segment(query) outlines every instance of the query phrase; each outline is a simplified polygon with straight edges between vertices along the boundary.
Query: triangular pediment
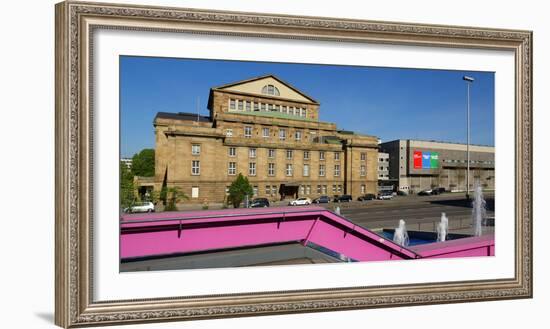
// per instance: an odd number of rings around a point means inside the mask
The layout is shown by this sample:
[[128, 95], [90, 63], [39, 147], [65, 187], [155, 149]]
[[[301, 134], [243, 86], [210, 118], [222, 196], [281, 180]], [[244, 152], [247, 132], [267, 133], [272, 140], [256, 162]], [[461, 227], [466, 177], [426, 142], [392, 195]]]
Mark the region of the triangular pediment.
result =
[[[287, 100], [293, 100], [301, 102], [317, 103], [317, 101], [287, 83], [272, 75], [263, 76], [240, 81], [220, 86], [212, 89], [233, 92], [256, 95], [264, 97], [268, 97], [279, 98]], [[274, 86], [277, 91], [275, 94], [270, 94], [266, 93], [266, 86]]]

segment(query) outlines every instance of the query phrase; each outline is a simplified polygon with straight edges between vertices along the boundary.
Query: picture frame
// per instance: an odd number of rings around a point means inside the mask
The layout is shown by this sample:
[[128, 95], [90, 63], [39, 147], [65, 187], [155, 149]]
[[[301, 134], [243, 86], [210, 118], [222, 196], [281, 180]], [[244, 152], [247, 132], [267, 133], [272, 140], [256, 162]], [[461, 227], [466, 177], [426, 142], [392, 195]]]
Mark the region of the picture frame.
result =
[[[55, 293], [55, 324], [64, 327], [185, 320], [374, 308], [525, 298], [531, 298], [533, 290], [532, 207], [532, 32], [526, 31], [326, 18], [158, 7], [108, 4], [74, 1], [66, 1], [56, 5], [56, 133], [56, 162]], [[311, 289], [144, 298], [98, 300], [94, 299], [94, 235], [95, 194], [94, 160], [98, 151], [94, 149], [95, 130], [94, 111], [94, 63], [92, 47], [102, 46], [94, 43], [93, 34], [100, 30], [119, 30], [136, 32], [177, 33], [214, 36], [314, 41], [321, 41], [337, 45], [343, 42], [361, 44], [432, 47], [448, 49], [500, 50], [514, 52], [514, 115], [515, 119], [514, 154], [514, 217], [510, 216], [514, 227], [514, 277], [477, 280], [367, 286], [352, 286]]]

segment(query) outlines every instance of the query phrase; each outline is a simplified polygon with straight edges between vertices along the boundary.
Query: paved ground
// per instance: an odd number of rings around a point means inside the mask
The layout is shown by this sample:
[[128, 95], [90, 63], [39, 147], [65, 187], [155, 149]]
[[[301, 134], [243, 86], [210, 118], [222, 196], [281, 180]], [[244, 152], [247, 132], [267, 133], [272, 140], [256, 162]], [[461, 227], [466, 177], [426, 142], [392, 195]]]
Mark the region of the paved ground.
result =
[[[444, 194], [435, 196], [414, 196], [396, 197], [392, 200], [379, 200], [367, 202], [367, 205], [357, 205], [353, 203], [349, 205], [341, 205], [340, 213], [353, 222], [369, 229], [375, 230], [385, 228], [394, 228], [398, 225], [398, 221], [402, 219], [406, 221], [408, 230], [414, 230], [435, 231], [436, 224], [440, 221], [442, 212], [444, 211], [449, 220], [450, 231], [456, 233], [471, 233], [471, 226], [472, 208], [462, 195]], [[494, 217], [494, 195], [486, 195], [487, 207], [487, 217]], [[484, 232], [489, 232], [493, 230], [493, 227], [484, 227]], [[324, 205], [329, 208], [334, 209], [334, 204]]]
[[[354, 201], [347, 203], [331, 203], [319, 205], [334, 211], [336, 207], [340, 207], [340, 214], [355, 223], [371, 230], [379, 230], [385, 228], [396, 228], [400, 219], [404, 219], [409, 230], [435, 231], [435, 227], [440, 220], [443, 211], [449, 219], [450, 232], [457, 233], [472, 233], [471, 222], [471, 203], [466, 201], [463, 193], [445, 193], [440, 195], [428, 196], [411, 195], [407, 196], [397, 196], [390, 200], [372, 200], [364, 202]], [[485, 198], [487, 202], [487, 217], [494, 217], [494, 193], [486, 193]], [[181, 210], [201, 209], [201, 205], [182, 204], [177, 206]], [[288, 205], [288, 201], [271, 202], [271, 207], [284, 206]], [[210, 204], [208, 209], [222, 209], [222, 204]], [[492, 232], [494, 227], [484, 227], [484, 232]]]

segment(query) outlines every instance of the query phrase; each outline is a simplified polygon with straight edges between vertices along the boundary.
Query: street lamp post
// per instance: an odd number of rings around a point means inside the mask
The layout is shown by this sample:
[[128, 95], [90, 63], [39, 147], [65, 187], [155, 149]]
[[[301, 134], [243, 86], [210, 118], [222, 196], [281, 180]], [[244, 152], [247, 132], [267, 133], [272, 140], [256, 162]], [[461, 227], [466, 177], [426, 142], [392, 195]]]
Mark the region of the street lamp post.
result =
[[474, 78], [467, 76], [463, 76], [463, 80], [467, 82], [467, 161], [466, 184], [466, 198], [469, 199], [469, 190], [470, 186], [469, 182], [470, 162], [470, 154], [469, 150], [470, 144], [470, 85], [474, 82]]

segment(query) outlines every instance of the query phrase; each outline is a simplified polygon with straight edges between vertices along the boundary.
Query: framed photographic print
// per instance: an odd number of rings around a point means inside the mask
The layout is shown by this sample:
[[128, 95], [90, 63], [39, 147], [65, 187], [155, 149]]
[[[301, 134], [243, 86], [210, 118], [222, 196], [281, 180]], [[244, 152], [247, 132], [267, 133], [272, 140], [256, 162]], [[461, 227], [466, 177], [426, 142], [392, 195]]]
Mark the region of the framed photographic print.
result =
[[155, 7], [65, 1], [56, 5], [56, 324], [63, 327], [197, 319], [524, 298], [532, 297], [532, 32], [525, 31]]

